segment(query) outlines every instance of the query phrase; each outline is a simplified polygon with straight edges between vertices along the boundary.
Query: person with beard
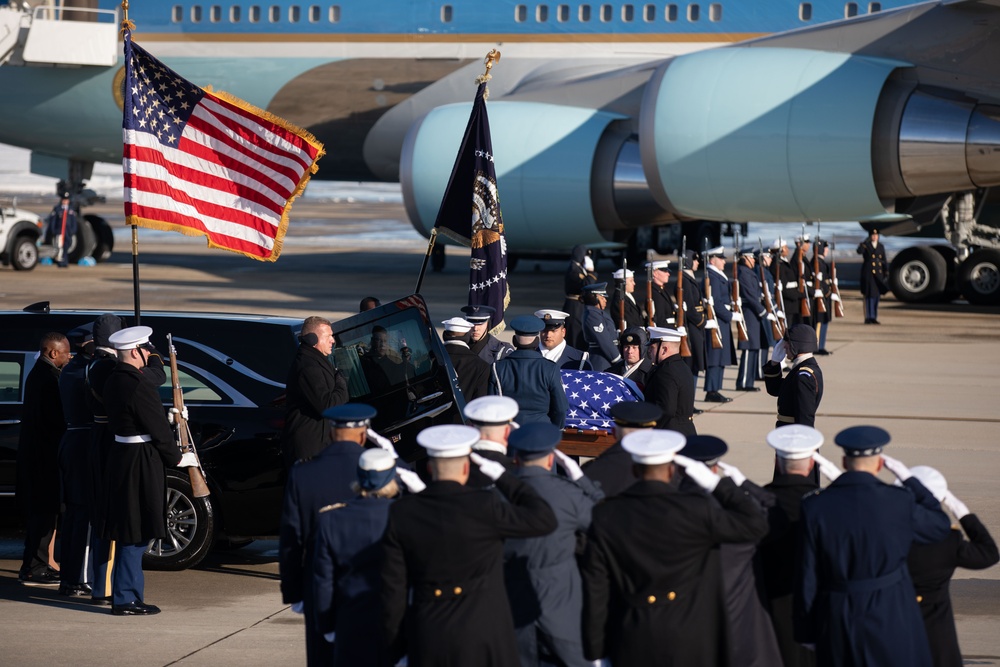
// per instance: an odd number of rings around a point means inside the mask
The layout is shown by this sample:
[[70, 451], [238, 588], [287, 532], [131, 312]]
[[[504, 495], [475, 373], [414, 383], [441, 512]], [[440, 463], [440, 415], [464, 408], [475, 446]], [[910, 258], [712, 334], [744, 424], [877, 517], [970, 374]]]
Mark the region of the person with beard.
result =
[[[789, 424], [802, 424], [814, 427], [816, 412], [823, 398], [824, 385], [822, 372], [813, 354], [817, 347], [815, 331], [810, 325], [796, 324], [789, 328], [782, 340], [777, 343], [772, 351], [771, 360], [765, 365], [764, 372], [765, 383], [768, 394], [777, 397], [777, 427]], [[790, 365], [788, 376], [783, 376], [782, 363], [786, 358]]]
[[540, 335], [540, 351], [544, 357], [555, 363], [560, 369], [583, 370], [592, 370], [592, 366], [589, 361], [589, 354], [569, 345], [566, 339], [567, 335], [567, 329], [566, 325], [569, 319], [569, 314], [561, 311], [545, 309], [536, 311], [534, 315], [542, 320], [545, 326]]
[[583, 336], [583, 321], [585, 308], [581, 298], [583, 287], [597, 282], [597, 278], [591, 251], [583, 245], [576, 245], [571, 252], [570, 264], [567, 269], [564, 280], [565, 300], [561, 310], [570, 314], [566, 324], [568, 344], [577, 349], [586, 349], [586, 342]]
[[455, 317], [442, 322], [444, 326], [443, 341], [457, 376], [460, 388], [466, 403], [489, 394], [490, 365], [484, 361], [475, 353], [470, 348], [473, 324], [463, 318]]

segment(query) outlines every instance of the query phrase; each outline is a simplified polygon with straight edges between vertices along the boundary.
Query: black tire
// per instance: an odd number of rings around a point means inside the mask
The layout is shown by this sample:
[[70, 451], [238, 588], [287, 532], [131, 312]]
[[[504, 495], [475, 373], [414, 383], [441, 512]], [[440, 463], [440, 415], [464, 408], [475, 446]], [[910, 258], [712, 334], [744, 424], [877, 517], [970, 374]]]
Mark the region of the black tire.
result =
[[38, 264], [38, 249], [34, 238], [26, 234], [22, 234], [15, 239], [12, 245], [10, 256], [10, 262], [14, 269], [20, 271], [32, 270]]
[[98, 264], [111, 258], [114, 247], [114, 238], [112, 229], [106, 220], [98, 216], [91, 215], [87, 215], [83, 218], [90, 222], [95, 234], [96, 243], [92, 255]]
[[944, 293], [948, 274], [945, 258], [932, 247], [916, 246], [905, 249], [898, 253], [890, 264], [889, 277], [890, 288], [897, 299], [905, 303], [920, 303], [936, 300]]
[[944, 291], [936, 300], [941, 303], [949, 303], [962, 296], [957, 284], [958, 263], [957, 258], [957, 251], [952, 246], [940, 244], [931, 247], [944, 257], [947, 274]]
[[169, 539], [151, 541], [143, 557], [143, 566], [148, 569], [177, 571], [193, 567], [202, 561], [211, 550], [216, 538], [216, 533], [211, 496], [204, 498], [194, 498], [188, 477], [170, 472], [167, 476], [167, 511]]
[[1000, 304], [1000, 251], [993, 249], [981, 249], [973, 252], [959, 267], [957, 277], [957, 284], [963, 295], [971, 304], [980, 305], [995, 305]]
[[76, 263], [83, 257], [92, 256], [97, 244], [97, 239], [96, 234], [89, 220], [85, 218], [79, 222], [79, 227], [73, 243], [71, 244], [68, 255], [69, 262]]
[[223, 537], [216, 540], [213, 549], [219, 551], [231, 551], [240, 549], [251, 544], [255, 541], [253, 538], [239, 537]]

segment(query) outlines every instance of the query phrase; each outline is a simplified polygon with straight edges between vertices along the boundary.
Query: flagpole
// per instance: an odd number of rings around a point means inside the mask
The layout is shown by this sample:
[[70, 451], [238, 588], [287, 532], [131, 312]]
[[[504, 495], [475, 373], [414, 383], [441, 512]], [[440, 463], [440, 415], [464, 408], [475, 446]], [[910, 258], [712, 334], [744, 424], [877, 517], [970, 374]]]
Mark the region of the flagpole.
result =
[[[134, 310], [135, 320], [134, 325], [139, 327], [141, 316], [139, 282], [138, 247], [138, 243], [137, 224], [131, 224], [133, 290]], [[120, 26], [120, 32], [124, 41], [125, 33], [135, 29], [135, 24], [130, 20], [128, 15], [129, 9], [129, 0], [122, 0], [121, 5], [123, 16]]]
[[425, 256], [423, 260], [414, 292], [414, 293], [419, 295], [425, 273], [429, 258], [431, 257], [433, 248], [435, 244], [438, 232], [436, 227], [433, 227], [430, 232], [429, 242]]

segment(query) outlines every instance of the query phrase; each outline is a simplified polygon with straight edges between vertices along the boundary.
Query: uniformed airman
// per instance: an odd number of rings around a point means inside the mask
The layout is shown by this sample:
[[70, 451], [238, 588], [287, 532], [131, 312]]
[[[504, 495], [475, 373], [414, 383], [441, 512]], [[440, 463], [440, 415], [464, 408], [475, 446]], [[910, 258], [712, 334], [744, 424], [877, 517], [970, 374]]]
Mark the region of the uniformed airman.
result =
[[490, 324], [492, 317], [496, 311], [493, 307], [485, 305], [469, 305], [460, 309], [465, 319], [473, 324], [470, 349], [478, 355], [484, 362], [491, 364], [501, 359], [513, 351], [513, 346], [500, 340], [490, 332]]
[[545, 328], [540, 333], [540, 353], [547, 359], [557, 364], [560, 369], [585, 370], [592, 370], [589, 358], [589, 353], [578, 349], [569, 344], [567, 340], [567, 322], [570, 316], [566, 312], [548, 309], [535, 311], [534, 315], [542, 320]]
[[594, 283], [583, 288], [582, 300], [585, 305], [583, 324], [584, 337], [587, 342], [591, 360], [594, 370], [599, 371], [605, 371], [621, 359], [617, 344], [616, 324], [607, 310], [607, 283]]
[[540, 333], [544, 327], [543, 320], [532, 315], [516, 317], [509, 323], [515, 334], [513, 340], [516, 350], [495, 363], [491, 387], [492, 393], [513, 398], [519, 406], [518, 418], [521, 424], [537, 421], [548, 421], [560, 427], [564, 426], [568, 404], [558, 366], [545, 359], [538, 350]]

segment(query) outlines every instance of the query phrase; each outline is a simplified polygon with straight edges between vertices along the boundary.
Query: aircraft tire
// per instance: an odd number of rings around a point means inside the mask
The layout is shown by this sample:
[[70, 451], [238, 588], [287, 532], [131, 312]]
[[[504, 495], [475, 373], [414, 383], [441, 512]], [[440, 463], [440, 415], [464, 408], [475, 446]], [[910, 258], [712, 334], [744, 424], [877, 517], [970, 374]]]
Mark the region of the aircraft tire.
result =
[[922, 303], [937, 300], [945, 291], [948, 272], [944, 256], [933, 248], [922, 246], [917, 246], [903, 249], [890, 263], [889, 278], [890, 288], [897, 299], [905, 303]]
[[112, 229], [105, 219], [98, 216], [86, 215], [85, 220], [89, 221], [94, 231], [95, 237], [95, 246], [92, 255], [97, 263], [100, 263], [110, 259], [114, 246], [114, 238]]
[[995, 305], [1000, 304], [1000, 251], [988, 248], [976, 250], [958, 267], [957, 283], [963, 295], [972, 305]]
[[94, 250], [97, 244], [97, 238], [93, 227], [89, 219], [86, 217], [79, 221], [79, 227], [75, 238], [75, 242], [70, 246], [68, 257], [70, 262], [75, 263], [84, 257], [93, 256]]

